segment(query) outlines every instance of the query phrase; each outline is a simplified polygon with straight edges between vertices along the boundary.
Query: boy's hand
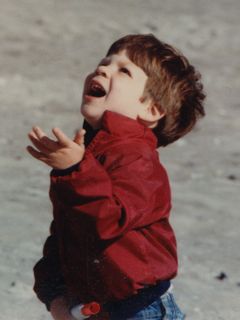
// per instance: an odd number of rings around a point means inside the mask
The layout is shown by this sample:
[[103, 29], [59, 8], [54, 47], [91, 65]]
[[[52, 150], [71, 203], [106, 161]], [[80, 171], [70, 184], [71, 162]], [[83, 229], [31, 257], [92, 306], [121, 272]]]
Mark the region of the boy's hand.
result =
[[86, 132], [84, 129], [82, 129], [76, 133], [74, 140], [72, 140], [65, 135], [60, 129], [56, 128], [52, 129], [53, 133], [57, 139], [57, 142], [47, 137], [45, 133], [38, 127], [34, 127], [28, 135], [31, 141], [37, 150], [30, 146], [27, 147], [28, 152], [35, 158], [45, 163], [55, 169], [65, 169], [81, 161], [85, 153], [84, 136]]
[[54, 320], [72, 320], [74, 319], [69, 312], [64, 297], [58, 297], [54, 299], [51, 304], [50, 309], [51, 314]]

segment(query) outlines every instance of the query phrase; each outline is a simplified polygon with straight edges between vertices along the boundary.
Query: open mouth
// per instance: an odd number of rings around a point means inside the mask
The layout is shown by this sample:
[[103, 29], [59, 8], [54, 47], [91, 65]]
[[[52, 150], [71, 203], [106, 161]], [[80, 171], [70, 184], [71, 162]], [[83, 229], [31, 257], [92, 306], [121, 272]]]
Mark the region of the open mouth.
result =
[[88, 97], [89, 96], [96, 97], [104, 97], [106, 95], [106, 91], [105, 90], [102, 86], [102, 85], [95, 81], [92, 81], [90, 84], [89, 88], [87, 92]]

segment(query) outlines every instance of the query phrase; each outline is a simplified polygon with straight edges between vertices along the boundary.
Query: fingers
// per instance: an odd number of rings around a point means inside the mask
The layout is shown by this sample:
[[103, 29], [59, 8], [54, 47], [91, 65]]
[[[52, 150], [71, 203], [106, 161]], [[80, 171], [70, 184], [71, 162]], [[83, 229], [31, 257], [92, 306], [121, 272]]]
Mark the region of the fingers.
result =
[[27, 148], [26, 148], [29, 153], [35, 158], [44, 162], [47, 162], [48, 160], [44, 154], [45, 153], [40, 152], [36, 150], [32, 147], [31, 146], [27, 146]]
[[58, 148], [58, 144], [53, 140], [47, 137], [47, 135], [42, 131], [40, 127], [34, 127], [33, 130], [34, 132], [40, 140], [41, 140], [45, 147], [52, 151], [54, 151]]
[[75, 137], [73, 141], [78, 144], [80, 144], [78, 145], [84, 144], [84, 135], [86, 134], [86, 130], [84, 129], [80, 129], [82, 130], [78, 130], [76, 133]]
[[58, 143], [48, 138], [42, 130], [38, 127], [33, 127], [32, 131], [28, 134], [28, 135], [30, 139], [37, 149], [44, 153], [47, 153], [56, 151], [59, 147]]
[[39, 139], [35, 137], [34, 136], [32, 133], [28, 133], [30, 134], [28, 135], [31, 141], [36, 148], [41, 152], [47, 154], [50, 152], [52, 151], [48, 149], [41, 140], [37, 140]]
[[63, 147], [67, 147], [72, 142], [71, 139], [70, 139], [58, 128], [53, 128], [52, 131], [55, 136], [57, 139], [59, 144], [63, 146]]
[[[60, 149], [58, 148], [65, 147], [69, 147], [73, 141], [65, 135], [59, 128], [53, 128], [52, 131], [56, 138], [57, 138], [57, 142], [47, 137], [40, 127], [34, 126], [36, 127], [33, 127], [31, 132], [28, 135], [31, 141], [38, 150], [43, 153], [48, 154], [56, 151]], [[81, 143], [83, 143], [83, 137], [82, 133], [77, 135], [77, 140]], [[83, 130], [83, 131], [85, 135], [85, 130]]]

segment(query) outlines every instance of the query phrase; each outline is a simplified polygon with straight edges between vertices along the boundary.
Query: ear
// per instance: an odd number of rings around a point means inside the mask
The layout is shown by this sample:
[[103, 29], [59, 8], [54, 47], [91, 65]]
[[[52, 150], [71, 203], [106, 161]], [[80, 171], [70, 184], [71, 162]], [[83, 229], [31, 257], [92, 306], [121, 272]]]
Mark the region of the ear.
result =
[[150, 100], [142, 102], [143, 104], [138, 113], [138, 120], [150, 128], [153, 128], [157, 126], [159, 120], [165, 116], [165, 114], [158, 105], [156, 105], [153, 101]]

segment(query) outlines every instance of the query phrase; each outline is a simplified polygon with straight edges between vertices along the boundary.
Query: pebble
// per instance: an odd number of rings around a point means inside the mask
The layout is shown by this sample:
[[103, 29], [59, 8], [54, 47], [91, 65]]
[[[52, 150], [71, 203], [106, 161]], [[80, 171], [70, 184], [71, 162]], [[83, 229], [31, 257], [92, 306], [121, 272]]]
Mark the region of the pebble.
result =
[[227, 179], [234, 181], [238, 179], [237, 178], [236, 175], [232, 174], [231, 174], [227, 176]]
[[216, 276], [216, 279], [221, 280], [221, 281], [229, 277], [227, 275], [225, 272], [220, 272], [219, 275]]

